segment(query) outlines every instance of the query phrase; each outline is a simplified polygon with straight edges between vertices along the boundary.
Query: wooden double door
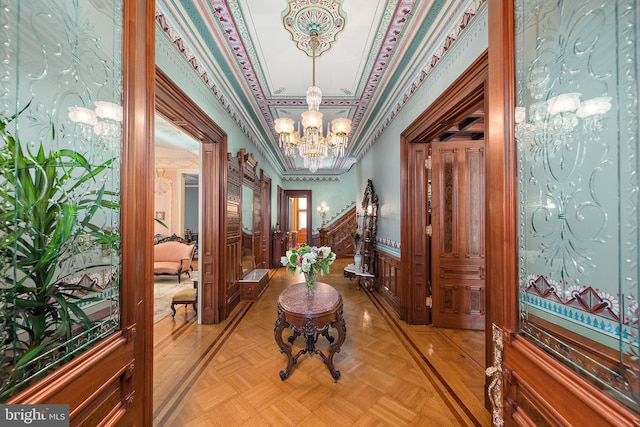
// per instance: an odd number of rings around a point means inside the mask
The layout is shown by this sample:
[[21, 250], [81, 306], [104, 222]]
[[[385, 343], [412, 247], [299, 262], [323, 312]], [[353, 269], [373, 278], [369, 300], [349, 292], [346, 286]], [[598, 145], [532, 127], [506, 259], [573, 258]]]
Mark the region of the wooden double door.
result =
[[473, 139], [464, 137], [460, 140], [438, 141], [431, 143], [431, 183], [428, 187], [431, 192], [429, 213], [431, 221], [430, 267], [432, 322], [434, 326], [453, 328], [485, 329], [485, 218], [484, 214], [485, 192], [484, 139]]
[[430, 324], [441, 327], [486, 330], [485, 234], [485, 88], [488, 75], [488, 51], [484, 51], [475, 62], [401, 134], [401, 225], [402, 255], [400, 273], [403, 286], [398, 295], [401, 306], [406, 310], [398, 314], [411, 324]]

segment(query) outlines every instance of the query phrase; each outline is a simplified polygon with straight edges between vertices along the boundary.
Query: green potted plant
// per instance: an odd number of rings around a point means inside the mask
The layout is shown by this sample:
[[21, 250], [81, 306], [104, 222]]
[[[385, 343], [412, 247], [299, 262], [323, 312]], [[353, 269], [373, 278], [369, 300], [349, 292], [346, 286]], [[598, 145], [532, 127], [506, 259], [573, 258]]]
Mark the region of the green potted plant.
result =
[[[0, 398], [4, 399], [11, 389], [35, 372], [28, 364], [48, 352], [67, 352], [63, 345], [80, 330], [90, 328], [92, 323], [79, 304], [95, 299], [95, 289], [69, 280], [73, 269], [64, 267], [81, 251], [92, 245], [109, 245], [117, 253], [119, 249], [119, 233], [115, 230], [107, 230], [91, 223], [99, 209], [113, 210], [119, 207], [114, 194], [95, 178], [112, 164], [115, 159], [110, 159], [95, 167], [80, 153], [69, 149], [46, 150], [41, 141], [34, 143], [23, 143], [9, 131], [8, 127], [28, 106], [20, 112], [10, 117], [0, 115], [0, 132], [2, 144], [0, 149], [0, 255], [3, 261], [0, 274], [2, 298], [3, 347], [0, 356]], [[56, 129], [51, 124], [49, 136], [54, 140]], [[51, 358], [57, 360], [62, 357], [58, 353]]]

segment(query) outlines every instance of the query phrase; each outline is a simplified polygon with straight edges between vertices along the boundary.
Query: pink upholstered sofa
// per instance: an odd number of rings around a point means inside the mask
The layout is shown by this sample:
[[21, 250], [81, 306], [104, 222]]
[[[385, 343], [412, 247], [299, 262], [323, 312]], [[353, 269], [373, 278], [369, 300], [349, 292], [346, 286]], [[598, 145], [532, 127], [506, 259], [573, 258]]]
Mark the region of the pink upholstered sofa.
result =
[[165, 241], [154, 244], [154, 275], [177, 275], [179, 284], [180, 282], [181, 274], [186, 273], [190, 278], [191, 264], [195, 250], [195, 244], [189, 244], [177, 241]]

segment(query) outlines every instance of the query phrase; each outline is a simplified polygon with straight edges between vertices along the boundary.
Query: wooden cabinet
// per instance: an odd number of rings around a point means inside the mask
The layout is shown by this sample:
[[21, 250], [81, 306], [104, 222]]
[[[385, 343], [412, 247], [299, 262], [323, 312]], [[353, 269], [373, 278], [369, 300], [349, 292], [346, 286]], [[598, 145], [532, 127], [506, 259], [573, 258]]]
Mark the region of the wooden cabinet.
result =
[[269, 276], [269, 269], [255, 269], [244, 276], [244, 278], [239, 281], [241, 292], [241, 301], [258, 301], [263, 292], [265, 291], [268, 286]]

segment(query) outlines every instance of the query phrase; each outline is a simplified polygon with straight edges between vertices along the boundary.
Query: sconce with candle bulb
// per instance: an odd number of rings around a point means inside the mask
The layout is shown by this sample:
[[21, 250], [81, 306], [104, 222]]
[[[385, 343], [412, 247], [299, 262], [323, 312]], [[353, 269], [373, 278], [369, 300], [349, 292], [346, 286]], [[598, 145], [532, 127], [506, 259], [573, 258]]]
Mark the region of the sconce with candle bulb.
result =
[[329, 211], [329, 206], [325, 203], [327, 202], [321, 202], [321, 204], [317, 207], [317, 211], [318, 211], [322, 218], [322, 226], [323, 228], [326, 223], [326, 216]]
[[514, 116], [515, 126], [515, 134], [517, 141], [532, 149], [567, 144], [576, 139], [577, 132], [584, 132], [590, 142], [599, 141], [600, 133], [603, 128], [603, 118], [611, 108], [611, 98], [606, 96], [597, 97], [580, 102], [581, 93], [563, 93], [547, 100], [530, 105], [528, 117], [525, 107], [516, 107]]
[[123, 113], [122, 106], [106, 101], [95, 101], [95, 109], [76, 106], [69, 107], [68, 116], [69, 120], [77, 125], [84, 139], [89, 139], [95, 134], [104, 145], [104, 148], [109, 149], [115, 148], [114, 141], [119, 138]]

